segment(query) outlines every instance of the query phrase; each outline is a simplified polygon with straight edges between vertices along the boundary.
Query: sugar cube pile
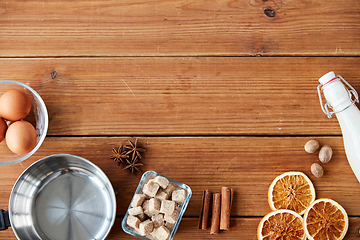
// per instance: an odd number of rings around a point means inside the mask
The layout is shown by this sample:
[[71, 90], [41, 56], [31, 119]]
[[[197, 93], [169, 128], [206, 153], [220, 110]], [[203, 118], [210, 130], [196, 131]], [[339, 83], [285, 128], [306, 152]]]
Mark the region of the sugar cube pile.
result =
[[131, 207], [128, 211], [127, 225], [135, 229], [137, 233], [143, 236], [151, 237], [158, 240], [167, 240], [171, 234], [170, 230], [176, 222], [179, 215], [179, 207], [185, 200], [187, 195], [187, 191], [170, 182], [167, 178], [160, 176], [156, 176], [156, 177], [147, 181], [143, 186], [140, 192], [142, 193], [135, 194], [131, 203]]

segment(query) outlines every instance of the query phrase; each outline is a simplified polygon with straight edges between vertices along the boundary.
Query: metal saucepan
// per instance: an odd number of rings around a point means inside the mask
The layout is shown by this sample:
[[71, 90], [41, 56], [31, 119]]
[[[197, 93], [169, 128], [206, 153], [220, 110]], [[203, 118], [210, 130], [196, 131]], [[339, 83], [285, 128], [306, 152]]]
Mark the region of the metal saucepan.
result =
[[55, 240], [67, 240], [78, 239], [82, 240], [93, 239], [105, 239], [114, 223], [116, 215], [116, 205], [115, 194], [111, 184], [107, 177], [96, 165], [85, 159], [77, 156], [65, 154], [59, 154], [46, 157], [34, 163], [23, 172], [16, 182], [11, 193], [9, 203], [9, 209], [4, 216], [0, 217], [6, 222], [1, 224], [5, 229], [11, 223], [13, 231], [17, 238], [24, 240], [30, 239]]

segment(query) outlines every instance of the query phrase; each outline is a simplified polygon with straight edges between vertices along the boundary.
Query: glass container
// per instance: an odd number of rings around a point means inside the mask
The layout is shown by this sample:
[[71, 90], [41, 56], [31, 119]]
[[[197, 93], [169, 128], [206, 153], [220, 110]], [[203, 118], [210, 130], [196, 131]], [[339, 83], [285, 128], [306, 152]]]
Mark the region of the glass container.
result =
[[[192, 193], [190, 187], [184, 184], [157, 173], [153, 171], [148, 171], [143, 174], [141, 179], [134, 194], [134, 197], [136, 193], [137, 194], [142, 193], [142, 189], [143, 185], [149, 181], [149, 180], [154, 178], [157, 176], [161, 176], [166, 178], [169, 182], [174, 184], [176, 185], [176, 189], [185, 189], [187, 194], [185, 199], [182, 203], [177, 209], [179, 214], [177, 219], [174, 225], [170, 228], [169, 227], [170, 234], [169, 238], [166, 239], [168, 240], [172, 240], [174, 237], [177, 230], [182, 219], [182, 217], [187, 207], [191, 197]], [[149, 239], [154, 240], [156, 239], [151, 236], [142, 236], [136, 232], [136, 230], [131, 227], [127, 225], [128, 210], [132, 207], [130, 203], [126, 213], [122, 222], [122, 227], [125, 232], [131, 235], [144, 240], [148, 240]], [[134, 200], [132, 198], [131, 202]]]
[[[44, 102], [38, 93], [33, 89], [27, 85], [23, 83], [16, 81], [9, 80], [0, 81], [0, 96], [6, 92], [10, 90], [20, 90], [26, 93], [30, 97], [31, 103], [31, 110], [28, 116], [24, 120], [28, 121], [33, 124], [36, 130], [37, 136], [36, 145], [29, 153], [23, 154], [16, 154], [10, 151], [7, 146], [5, 138], [0, 144], [0, 165], [4, 165], [18, 163], [26, 159], [32, 155], [38, 150], [45, 138], [47, 133], [48, 127], [48, 114], [47, 109]], [[7, 125], [12, 124], [8, 120]]]

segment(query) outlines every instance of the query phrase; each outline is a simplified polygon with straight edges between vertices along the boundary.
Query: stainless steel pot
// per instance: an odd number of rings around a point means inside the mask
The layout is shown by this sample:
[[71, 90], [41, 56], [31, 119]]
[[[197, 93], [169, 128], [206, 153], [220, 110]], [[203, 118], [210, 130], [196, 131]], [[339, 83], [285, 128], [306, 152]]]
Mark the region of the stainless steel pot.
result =
[[[31, 239], [54, 240], [65, 240], [77, 239], [81, 240], [92, 239], [105, 239], [114, 223], [116, 215], [116, 203], [114, 191], [110, 182], [104, 173], [96, 165], [85, 159], [77, 156], [65, 154], [59, 154], [46, 157], [34, 163], [23, 172], [16, 182], [10, 195], [8, 215], [13, 231], [18, 239], [25, 240]], [[5, 223], [7, 217], [5, 214]]]

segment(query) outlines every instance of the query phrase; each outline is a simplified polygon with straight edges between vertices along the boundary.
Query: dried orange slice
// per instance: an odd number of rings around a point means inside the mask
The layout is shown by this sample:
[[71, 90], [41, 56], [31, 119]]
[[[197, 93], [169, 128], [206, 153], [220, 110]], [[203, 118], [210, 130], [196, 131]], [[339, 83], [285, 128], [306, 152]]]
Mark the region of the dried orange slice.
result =
[[289, 210], [277, 210], [270, 213], [263, 217], [258, 226], [257, 235], [259, 240], [267, 240], [276, 239], [283, 240], [287, 239], [296, 240], [301, 240], [305, 239], [305, 234], [303, 222], [303, 218], [297, 213], [293, 211]]
[[315, 189], [311, 181], [304, 173], [300, 172], [286, 172], [276, 177], [271, 184], [269, 188], [268, 195], [268, 201], [270, 206], [272, 210], [285, 209], [293, 210], [294, 211], [301, 215], [303, 215], [306, 209], [315, 199]]
[[320, 240], [324, 239], [339, 240], [343, 239], [346, 234], [348, 227], [348, 217], [346, 212], [342, 206], [333, 200], [324, 198], [323, 199], [319, 199], [313, 202], [306, 211], [304, 215], [304, 226], [305, 232], [309, 240]]

